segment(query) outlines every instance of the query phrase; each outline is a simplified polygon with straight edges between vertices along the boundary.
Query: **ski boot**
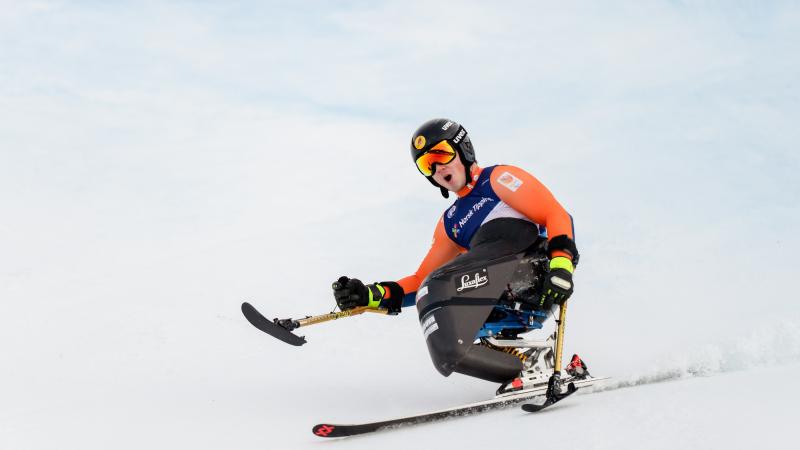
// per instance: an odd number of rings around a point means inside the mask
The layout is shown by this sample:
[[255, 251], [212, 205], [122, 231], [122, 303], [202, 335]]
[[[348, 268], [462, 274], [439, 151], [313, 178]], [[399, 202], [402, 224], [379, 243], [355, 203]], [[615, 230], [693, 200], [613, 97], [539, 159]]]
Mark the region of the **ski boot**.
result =
[[553, 348], [554, 334], [544, 341], [521, 341], [516, 344], [523, 344], [524, 347], [519, 348], [523, 356], [523, 368], [518, 377], [503, 383], [497, 390], [496, 395], [500, 395], [535, 388], [546, 387], [554, 371], [554, 352]]
[[572, 380], [582, 380], [590, 377], [586, 364], [582, 360], [577, 354], [574, 354], [569, 364], [565, 368], [566, 373], [571, 376]]
[[590, 380], [592, 377], [588, 371], [587, 366], [577, 354], [573, 355], [569, 363], [564, 370], [568, 376], [562, 379], [558, 379], [554, 386], [554, 355], [553, 345], [554, 341], [554, 334], [543, 342], [523, 341], [533, 345], [524, 352], [525, 356], [523, 370], [519, 376], [502, 384], [496, 391], [497, 396], [525, 390], [546, 388], [550, 391], [562, 390], [572, 382], [582, 380]]

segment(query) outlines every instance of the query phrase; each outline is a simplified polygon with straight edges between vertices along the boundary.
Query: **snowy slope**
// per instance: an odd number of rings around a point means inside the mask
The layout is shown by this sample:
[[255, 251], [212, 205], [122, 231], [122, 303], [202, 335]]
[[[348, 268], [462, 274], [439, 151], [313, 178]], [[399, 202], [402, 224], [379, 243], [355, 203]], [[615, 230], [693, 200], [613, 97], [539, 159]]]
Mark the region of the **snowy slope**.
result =
[[800, 389], [796, 384], [764, 383], [764, 379], [780, 379], [800, 367], [794, 365], [780, 368], [770, 368], [655, 384], [578, 396], [546, 412], [531, 416], [516, 408], [474, 417], [450, 420], [445, 423], [403, 429], [348, 441], [340, 446], [348, 448], [403, 448], [409, 442], [443, 443], [450, 442], [457, 448], [485, 448], [490, 445], [506, 448], [522, 445], [542, 448], [557, 448], [572, 444], [594, 449], [645, 448], [657, 449], [744, 448], [757, 448], [761, 446], [781, 446], [793, 441], [793, 426], [796, 421], [796, 402], [800, 400]]
[[[578, 440], [587, 448], [748, 448], [793, 444], [788, 427], [799, 392], [790, 382], [800, 363], [800, 316], [795, 281], [800, 270], [799, 153], [800, 10], [796, 2], [690, 1], [540, 3], [416, 1], [290, 3], [60, 2], [2, 2], [0, 25], [0, 450], [191, 448], [406, 448], [410, 446], [535, 448]], [[444, 379], [433, 369], [413, 308], [396, 317], [363, 316], [307, 329], [309, 344], [299, 349], [272, 340], [247, 324], [238, 307], [246, 299], [270, 317], [297, 317], [331, 310], [330, 283], [343, 273], [369, 281], [396, 279], [413, 272], [427, 249], [436, 221], [449, 204], [418, 173], [408, 157], [408, 137], [417, 125], [434, 116], [451, 116], [468, 127], [481, 165], [515, 164], [537, 175], [574, 217], [582, 257], [567, 323], [566, 353], [580, 352], [595, 373], [615, 377], [614, 389], [579, 397], [536, 417], [511, 410], [357, 439], [322, 443], [309, 432], [314, 422], [381, 419], [486, 399], [497, 386], [457, 375]]]
[[[310, 448], [320, 444], [309, 428], [320, 421], [359, 421], [388, 418], [485, 399], [496, 385], [455, 375], [444, 379], [432, 368], [413, 312], [395, 318], [363, 316], [306, 329], [309, 344], [298, 348], [279, 342], [251, 327], [239, 313], [236, 297], [207, 301], [199, 291], [180, 308], [156, 304], [182, 294], [138, 292], [111, 308], [101, 295], [82, 306], [75, 297], [73, 307], [52, 313], [38, 308], [35, 317], [20, 308], [16, 321], [31, 330], [14, 332], [31, 340], [11, 349], [12, 360], [17, 362], [4, 373], [1, 446], [8, 449], [99, 448]], [[715, 442], [722, 448], [752, 448], [751, 444], [788, 442], [800, 391], [791, 381], [800, 355], [800, 327], [786, 321], [731, 339], [657, 355], [642, 348], [610, 362], [583, 350], [587, 343], [567, 337], [567, 351], [581, 351], [595, 373], [616, 377], [602, 392], [576, 396], [553, 410], [531, 417], [516, 408], [330, 444], [347, 448], [406, 448], [410, 441], [481, 449], [491, 441], [507, 445], [531, 440], [533, 430], [547, 430], [537, 438], [554, 445], [578, 437], [592, 448], [638, 448], [646, 441], [648, 448], [705, 448]], [[120, 283], [114, 283], [99, 293], [110, 295]], [[285, 309], [298, 308], [295, 304], [283, 303]], [[571, 311], [580, 310], [576, 299]]]
[[[173, 349], [165, 341], [160, 355], [141, 356], [98, 371], [73, 366], [72, 377], [59, 368], [66, 358], [50, 359], [52, 371], [32, 374], [17, 384], [25, 389], [5, 396], [0, 445], [10, 449], [68, 448], [284, 448], [315, 448], [321, 440], [310, 434], [310, 426], [320, 421], [357, 421], [384, 418], [479, 400], [492, 393], [493, 385], [461, 378], [441, 379], [424, 360], [428, 356], [399, 349], [397, 359], [376, 355], [361, 355], [324, 342], [325, 336], [309, 337], [310, 344], [298, 349], [270, 339], [234, 316], [216, 319], [218, 326], [201, 344], [205, 357], [189, 358], [180, 354], [198, 349], [183, 342]], [[792, 426], [796, 421], [795, 406], [800, 400], [800, 388], [790, 381], [800, 366], [766, 361], [736, 345], [690, 355], [688, 360], [656, 363], [639, 354], [642, 371], [619, 375], [604, 388], [580, 394], [543, 413], [530, 415], [515, 408], [329, 443], [339, 448], [407, 448], [410, 442], [475, 449], [489, 445], [512, 446], [535, 441], [537, 445], [560, 445], [577, 438], [585, 448], [754, 448], [760, 445], [779, 445], [793, 441]], [[797, 328], [785, 328], [776, 337], [789, 344], [787, 359], [797, 359]], [[229, 333], [238, 341], [228, 348], [215, 347], [212, 342]], [[177, 317], [172, 327], [187, 333], [191, 326]]]

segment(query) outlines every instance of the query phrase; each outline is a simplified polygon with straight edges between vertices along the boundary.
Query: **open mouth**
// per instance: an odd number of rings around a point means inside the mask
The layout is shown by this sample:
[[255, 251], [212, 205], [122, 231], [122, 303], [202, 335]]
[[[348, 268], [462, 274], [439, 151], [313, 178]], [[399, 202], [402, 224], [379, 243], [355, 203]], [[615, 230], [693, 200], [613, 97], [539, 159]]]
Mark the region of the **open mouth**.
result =
[[452, 178], [452, 175], [449, 174], [445, 176], [444, 179], [446, 182], [450, 182]]

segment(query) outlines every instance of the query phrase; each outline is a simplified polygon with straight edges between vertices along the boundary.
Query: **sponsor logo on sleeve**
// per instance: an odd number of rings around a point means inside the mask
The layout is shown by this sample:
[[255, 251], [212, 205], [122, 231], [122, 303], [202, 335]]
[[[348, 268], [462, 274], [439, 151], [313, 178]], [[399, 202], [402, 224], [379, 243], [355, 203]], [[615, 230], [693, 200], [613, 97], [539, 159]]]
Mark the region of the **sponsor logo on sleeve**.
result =
[[454, 205], [448, 210], [447, 214], [447, 218], [450, 219], [454, 216], [455, 213], [457, 208], [456, 205]]
[[508, 172], [503, 172], [497, 179], [498, 183], [504, 186], [515, 193], [524, 182], [520, 179]]
[[473, 273], [468, 273], [464, 274], [459, 277], [456, 277], [455, 283], [457, 292], [461, 292], [469, 290], [476, 290], [490, 284], [487, 269], [484, 268]]

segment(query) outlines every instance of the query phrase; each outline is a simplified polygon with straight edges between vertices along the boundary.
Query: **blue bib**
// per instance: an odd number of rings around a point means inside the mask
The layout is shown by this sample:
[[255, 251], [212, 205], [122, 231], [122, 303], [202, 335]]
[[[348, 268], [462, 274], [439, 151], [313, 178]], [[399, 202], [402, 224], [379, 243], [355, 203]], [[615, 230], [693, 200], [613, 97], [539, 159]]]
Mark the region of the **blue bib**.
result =
[[463, 197], [457, 199], [449, 209], [443, 215], [445, 230], [449, 238], [462, 247], [468, 249], [472, 238], [492, 210], [501, 202], [491, 185], [491, 176], [495, 166], [491, 166], [483, 169], [470, 193]]

